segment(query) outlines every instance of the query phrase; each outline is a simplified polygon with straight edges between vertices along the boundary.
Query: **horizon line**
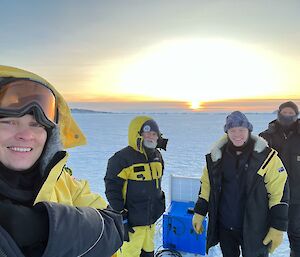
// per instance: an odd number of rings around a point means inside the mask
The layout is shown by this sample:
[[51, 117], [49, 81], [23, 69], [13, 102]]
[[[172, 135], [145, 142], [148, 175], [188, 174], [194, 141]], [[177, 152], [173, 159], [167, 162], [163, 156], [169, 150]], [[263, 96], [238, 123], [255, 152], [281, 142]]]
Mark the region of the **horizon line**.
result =
[[237, 110], [244, 112], [267, 112], [271, 113], [276, 111], [281, 103], [291, 100], [295, 102], [300, 107], [300, 99], [281, 99], [234, 99], [226, 101], [221, 101], [201, 102], [198, 108], [192, 108], [190, 102], [174, 101], [135, 101], [121, 102], [115, 101], [107, 102], [109, 101], [89, 102], [68, 102], [70, 107], [74, 109], [74, 108], [98, 111], [107, 112], [132, 112], [136, 113], [145, 112], [159, 112], [157, 113], [166, 112], [193, 112], [197, 113], [208, 112], [229, 112]]

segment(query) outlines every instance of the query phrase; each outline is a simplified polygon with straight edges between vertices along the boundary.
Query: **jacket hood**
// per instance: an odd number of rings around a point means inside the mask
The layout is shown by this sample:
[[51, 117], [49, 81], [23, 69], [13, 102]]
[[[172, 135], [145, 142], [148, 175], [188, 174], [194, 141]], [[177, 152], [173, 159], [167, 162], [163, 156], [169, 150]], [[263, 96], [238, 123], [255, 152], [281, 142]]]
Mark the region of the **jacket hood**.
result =
[[130, 123], [128, 131], [128, 143], [133, 149], [142, 153], [144, 153], [143, 144], [143, 138], [140, 134], [140, 131], [144, 123], [149, 120], [152, 120], [152, 118], [148, 116], [137, 116], [137, 117], [133, 119]]
[[0, 66], [0, 78], [11, 77], [16, 78], [20, 78], [29, 79], [43, 84], [50, 88], [54, 93], [56, 98], [58, 111], [58, 124], [60, 135], [61, 142], [64, 148], [69, 148], [77, 146], [86, 144], [86, 139], [83, 133], [75, 121], [71, 114], [71, 112], [66, 102], [61, 94], [47, 81], [41, 77], [33, 73], [20, 69], [12, 67], [6, 66]]
[[[210, 152], [211, 156], [213, 162], [218, 161], [222, 156], [222, 149], [224, 145], [228, 142], [228, 138], [227, 134], [224, 134], [213, 146]], [[254, 140], [254, 151], [259, 153], [261, 152], [268, 147], [268, 144], [266, 140], [261, 137], [254, 135], [251, 134], [251, 139]]]

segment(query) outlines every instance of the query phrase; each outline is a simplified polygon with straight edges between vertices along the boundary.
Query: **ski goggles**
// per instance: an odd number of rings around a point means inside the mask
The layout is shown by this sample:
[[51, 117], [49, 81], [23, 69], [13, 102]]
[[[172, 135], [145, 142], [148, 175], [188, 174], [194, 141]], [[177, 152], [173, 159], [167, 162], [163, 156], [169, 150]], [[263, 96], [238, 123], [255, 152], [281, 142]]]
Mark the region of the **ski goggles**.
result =
[[48, 127], [54, 127], [57, 122], [57, 108], [56, 99], [54, 94], [51, 89], [41, 83], [37, 82], [27, 79], [17, 79], [11, 80], [7, 80], [1, 81], [0, 88], [0, 116], [11, 117], [20, 117], [26, 114], [33, 112], [36, 119], [41, 125]]

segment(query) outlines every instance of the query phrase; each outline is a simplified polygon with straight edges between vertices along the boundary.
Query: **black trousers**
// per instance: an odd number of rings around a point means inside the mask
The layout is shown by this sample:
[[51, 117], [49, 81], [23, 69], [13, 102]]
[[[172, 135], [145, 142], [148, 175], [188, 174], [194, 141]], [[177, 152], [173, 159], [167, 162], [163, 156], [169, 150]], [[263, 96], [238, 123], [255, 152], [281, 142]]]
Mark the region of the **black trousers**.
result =
[[[224, 257], [240, 257], [240, 255], [242, 248], [242, 244], [243, 240], [242, 236], [242, 232], [238, 230], [231, 230], [220, 227], [219, 230], [219, 235], [220, 245], [223, 256]], [[255, 257], [268, 257], [268, 252], [264, 253], [266, 254], [261, 254], [258, 256], [252, 256]]]
[[288, 236], [291, 250], [292, 254], [291, 256], [296, 257], [300, 257], [300, 204], [291, 204], [289, 207], [289, 211]]

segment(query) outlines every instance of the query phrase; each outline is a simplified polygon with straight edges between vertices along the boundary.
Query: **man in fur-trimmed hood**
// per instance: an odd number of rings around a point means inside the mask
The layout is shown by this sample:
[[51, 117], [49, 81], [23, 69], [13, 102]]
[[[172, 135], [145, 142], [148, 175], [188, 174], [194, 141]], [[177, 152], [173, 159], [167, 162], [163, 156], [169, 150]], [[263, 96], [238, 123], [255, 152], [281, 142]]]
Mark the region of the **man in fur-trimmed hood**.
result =
[[241, 250], [244, 257], [267, 257], [269, 252], [273, 252], [281, 242], [283, 231], [286, 231], [287, 227], [288, 193], [286, 187], [287, 173], [275, 150], [268, 147], [265, 140], [257, 136], [251, 134], [253, 127], [244, 114], [236, 110], [227, 116], [224, 130], [226, 134], [216, 143], [211, 151], [206, 157], [206, 163], [201, 180], [201, 187], [193, 218], [193, 227], [197, 233], [202, 233], [203, 229], [202, 222], [207, 213], [209, 217], [207, 240], [207, 253], [210, 247], [219, 243], [224, 257], [239, 257]]

